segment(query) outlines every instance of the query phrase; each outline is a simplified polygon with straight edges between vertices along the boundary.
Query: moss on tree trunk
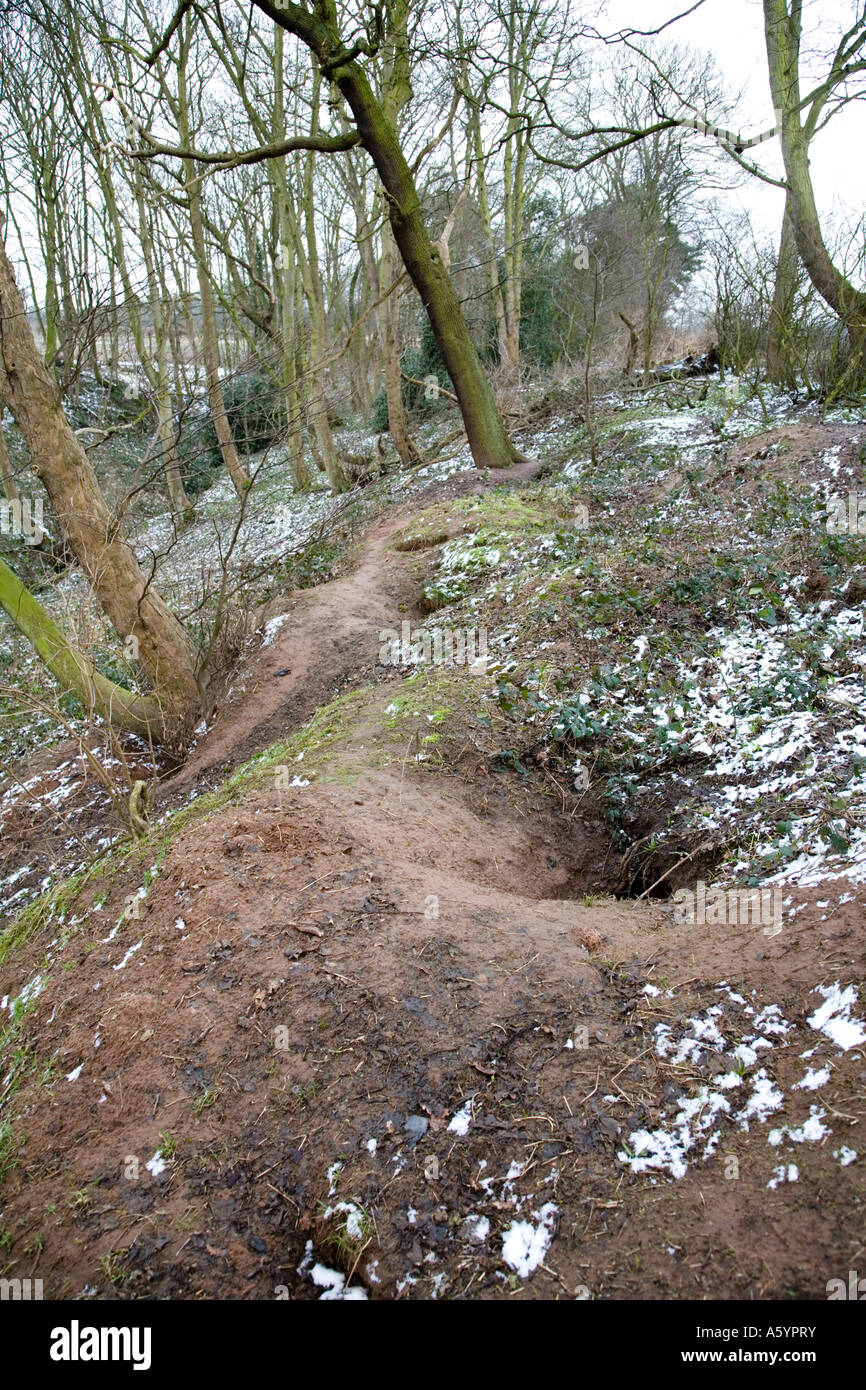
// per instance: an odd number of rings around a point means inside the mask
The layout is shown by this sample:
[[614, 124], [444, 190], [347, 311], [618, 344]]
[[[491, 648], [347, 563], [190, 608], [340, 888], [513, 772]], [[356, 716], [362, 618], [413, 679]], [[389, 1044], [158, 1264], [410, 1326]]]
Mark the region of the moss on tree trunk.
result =
[[115, 728], [147, 737], [158, 733], [162, 722], [162, 711], [157, 698], [138, 695], [123, 688], [102, 675], [85, 656], [70, 645], [51, 617], [5, 562], [0, 558], [0, 605], [21, 634], [26, 637], [64, 691], [74, 694], [88, 712], [98, 714]]

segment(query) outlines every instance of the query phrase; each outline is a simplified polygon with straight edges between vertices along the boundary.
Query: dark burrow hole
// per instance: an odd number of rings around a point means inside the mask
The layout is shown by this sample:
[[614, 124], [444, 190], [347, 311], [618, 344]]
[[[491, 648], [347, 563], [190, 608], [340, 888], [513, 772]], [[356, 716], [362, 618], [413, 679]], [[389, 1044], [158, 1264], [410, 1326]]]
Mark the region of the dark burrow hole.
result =
[[[538, 870], [531, 884], [531, 895], [540, 899], [582, 900], [589, 897], [604, 895], [626, 900], [668, 901], [679, 888], [693, 888], [700, 879], [710, 884], [719, 855], [704, 848], [699, 837], [678, 836], [660, 845], [651, 834], [627, 840], [621, 831], [612, 829], [599, 818], [578, 823], [560, 816], [542, 846], [531, 836], [527, 844], [527, 867]], [[520, 888], [515, 883], [515, 891], [527, 892], [526, 887]]]

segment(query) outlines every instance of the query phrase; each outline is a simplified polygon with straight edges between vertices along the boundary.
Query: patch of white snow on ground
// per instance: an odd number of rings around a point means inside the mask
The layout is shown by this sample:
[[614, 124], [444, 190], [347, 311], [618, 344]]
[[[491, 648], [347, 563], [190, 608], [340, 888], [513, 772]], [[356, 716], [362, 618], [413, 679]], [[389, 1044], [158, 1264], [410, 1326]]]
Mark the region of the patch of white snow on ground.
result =
[[132, 957], [142, 946], [144, 940], [140, 940], [138, 943], [129, 948], [122, 960], [111, 968], [116, 971], [123, 970]]
[[447, 1127], [448, 1131], [453, 1133], [460, 1137], [464, 1137], [468, 1132], [472, 1118], [472, 1099], [470, 1098], [454, 1115]]
[[503, 1235], [503, 1261], [522, 1278], [527, 1278], [542, 1265], [553, 1238], [558, 1209], [554, 1203], [546, 1203], [541, 1209], [532, 1213], [535, 1223], [524, 1220], [514, 1221]]
[[857, 992], [853, 986], [842, 989], [837, 981], [831, 987], [817, 986], [815, 992], [822, 994], [825, 1001], [808, 1019], [809, 1027], [823, 1033], [844, 1052], [866, 1043], [866, 1032], [860, 1019], [851, 1019], [851, 1009], [857, 1001]]

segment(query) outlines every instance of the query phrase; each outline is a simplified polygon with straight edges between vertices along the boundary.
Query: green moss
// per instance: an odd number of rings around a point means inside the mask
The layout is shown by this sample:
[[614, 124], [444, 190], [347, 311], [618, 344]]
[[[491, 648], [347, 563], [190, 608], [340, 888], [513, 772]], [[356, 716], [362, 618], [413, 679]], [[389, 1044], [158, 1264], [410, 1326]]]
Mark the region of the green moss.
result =
[[97, 861], [88, 869], [79, 871], [49, 889], [20, 912], [10, 925], [0, 933], [0, 965], [4, 962], [13, 950], [17, 949], [52, 921], [63, 920], [87, 881], [100, 871], [101, 861]]
[[490, 688], [486, 678], [477, 676], [469, 678], [461, 668], [443, 667], [421, 667], [404, 678], [399, 689], [390, 694], [382, 713], [385, 731], [393, 737], [387, 743], [396, 758], [405, 759], [407, 746], [413, 743], [432, 755], [434, 747], [449, 734], [465, 727], [467, 721], [474, 725], [476, 707], [484, 690]]
[[[18, 1161], [17, 1155], [20, 1147], [25, 1139], [24, 1135], [15, 1131], [11, 1119], [0, 1120], [0, 1183], [4, 1180], [8, 1172], [16, 1166]], [[2, 1043], [0, 1043], [0, 1050], [2, 1050]]]
[[537, 486], [517, 492], [495, 487], [480, 497], [466, 497], [458, 499], [451, 504], [450, 512], [466, 519], [474, 530], [515, 530], [520, 532], [546, 530], [560, 518], [562, 498], [550, 486], [542, 487]]
[[[35, 1008], [36, 996], [23, 1004], [19, 1001], [14, 1011], [11, 1021], [0, 1028], [0, 1070], [3, 1076], [3, 1087], [0, 1099], [0, 1156], [0, 1184], [17, 1164], [19, 1150], [26, 1140], [26, 1136], [16, 1128], [16, 1118], [10, 1113], [12, 1100], [26, 1077], [37, 1073], [39, 1065], [35, 1051], [20, 1041], [21, 1021]], [[42, 1066], [42, 1077], [46, 1075], [46, 1067]]]

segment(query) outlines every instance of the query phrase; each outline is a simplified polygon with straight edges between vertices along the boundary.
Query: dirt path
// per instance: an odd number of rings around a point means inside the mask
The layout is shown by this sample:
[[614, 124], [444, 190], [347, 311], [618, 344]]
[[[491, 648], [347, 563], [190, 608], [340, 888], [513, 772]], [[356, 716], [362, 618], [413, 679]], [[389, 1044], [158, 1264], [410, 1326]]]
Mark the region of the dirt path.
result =
[[[239, 764], [301, 727], [319, 706], [330, 701], [341, 686], [359, 684], [371, 678], [379, 651], [378, 631], [414, 616], [419, 585], [410, 578], [411, 558], [386, 553], [389, 542], [417, 509], [418, 503], [398, 506], [363, 535], [347, 574], [335, 580], [291, 594], [268, 610], [275, 628], [274, 638], [255, 648], [235, 675], [234, 688], [180, 769], [168, 771], [161, 779], [158, 800], [160, 812], [187, 799], [191, 794], [218, 783]], [[78, 744], [72, 740], [31, 759], [28, 768], [29, 793], [20, 788], [0, 827], [4, 832], [0, 860], [4, 875], [28, 865], [28, 882], [56, 869], [57, 806], [75, 821], [66, 829], [74, 848], [76, 832], [93, 828], [122, 830], [102, 786], [88, 777], [78, 758]], [[436, 498], [479, 486], [474, 478], [458, 475], [446, 485], [432, 490]], [[138, 762], [131, 756], [133, 774], [149, 779], [153, 774], [149, 762]], [[65, 790], [69, 780], [75, 783], [71, 796]]]
[[270, 620], [281, 624], [272, 639], [255, 653], [243, 691], [222, 707], [208, 732], [167, 785], [174, 793], [215, 778], [219, 780], [241, 762], [300, 727], [316, 708], [330, 699], [337, 686], [348, 681], [358, 685], [373, 672], [380, 646], [378, 632], [408, 616], [411, 591], [407, 564], [395, 555], [384, 557], [389, 541], [410, 519], [411, 510], [404, 505], [366, 533], [357, 563], [346, 576], [291, 595], [287, 608]]
[[538, 462], [529, 460], [483, 479], [472, 470], [452, 476], [445, 484], [434, 484], [412, 502], [397, 506], [364, 534], [357, 559], [345, 576], [292, 595], [284, 614], [286, 620], [269, 643], [256, 652], [241, 694], [224, 705], [203, 739], [178, 772], [165, 782], [171, 795], [222, 776], [243, 761], [299, 727], [342, 684], [359, 684], [373, 673], [380, 647], [379, 631], [422, 616], [417, 607], [418, 581], [412, 578], [413, 560], [392, 551], [386, 554], [390, 541], [424, 505], [507, 482], [516, 487], [532, 481], [542, 468]]

